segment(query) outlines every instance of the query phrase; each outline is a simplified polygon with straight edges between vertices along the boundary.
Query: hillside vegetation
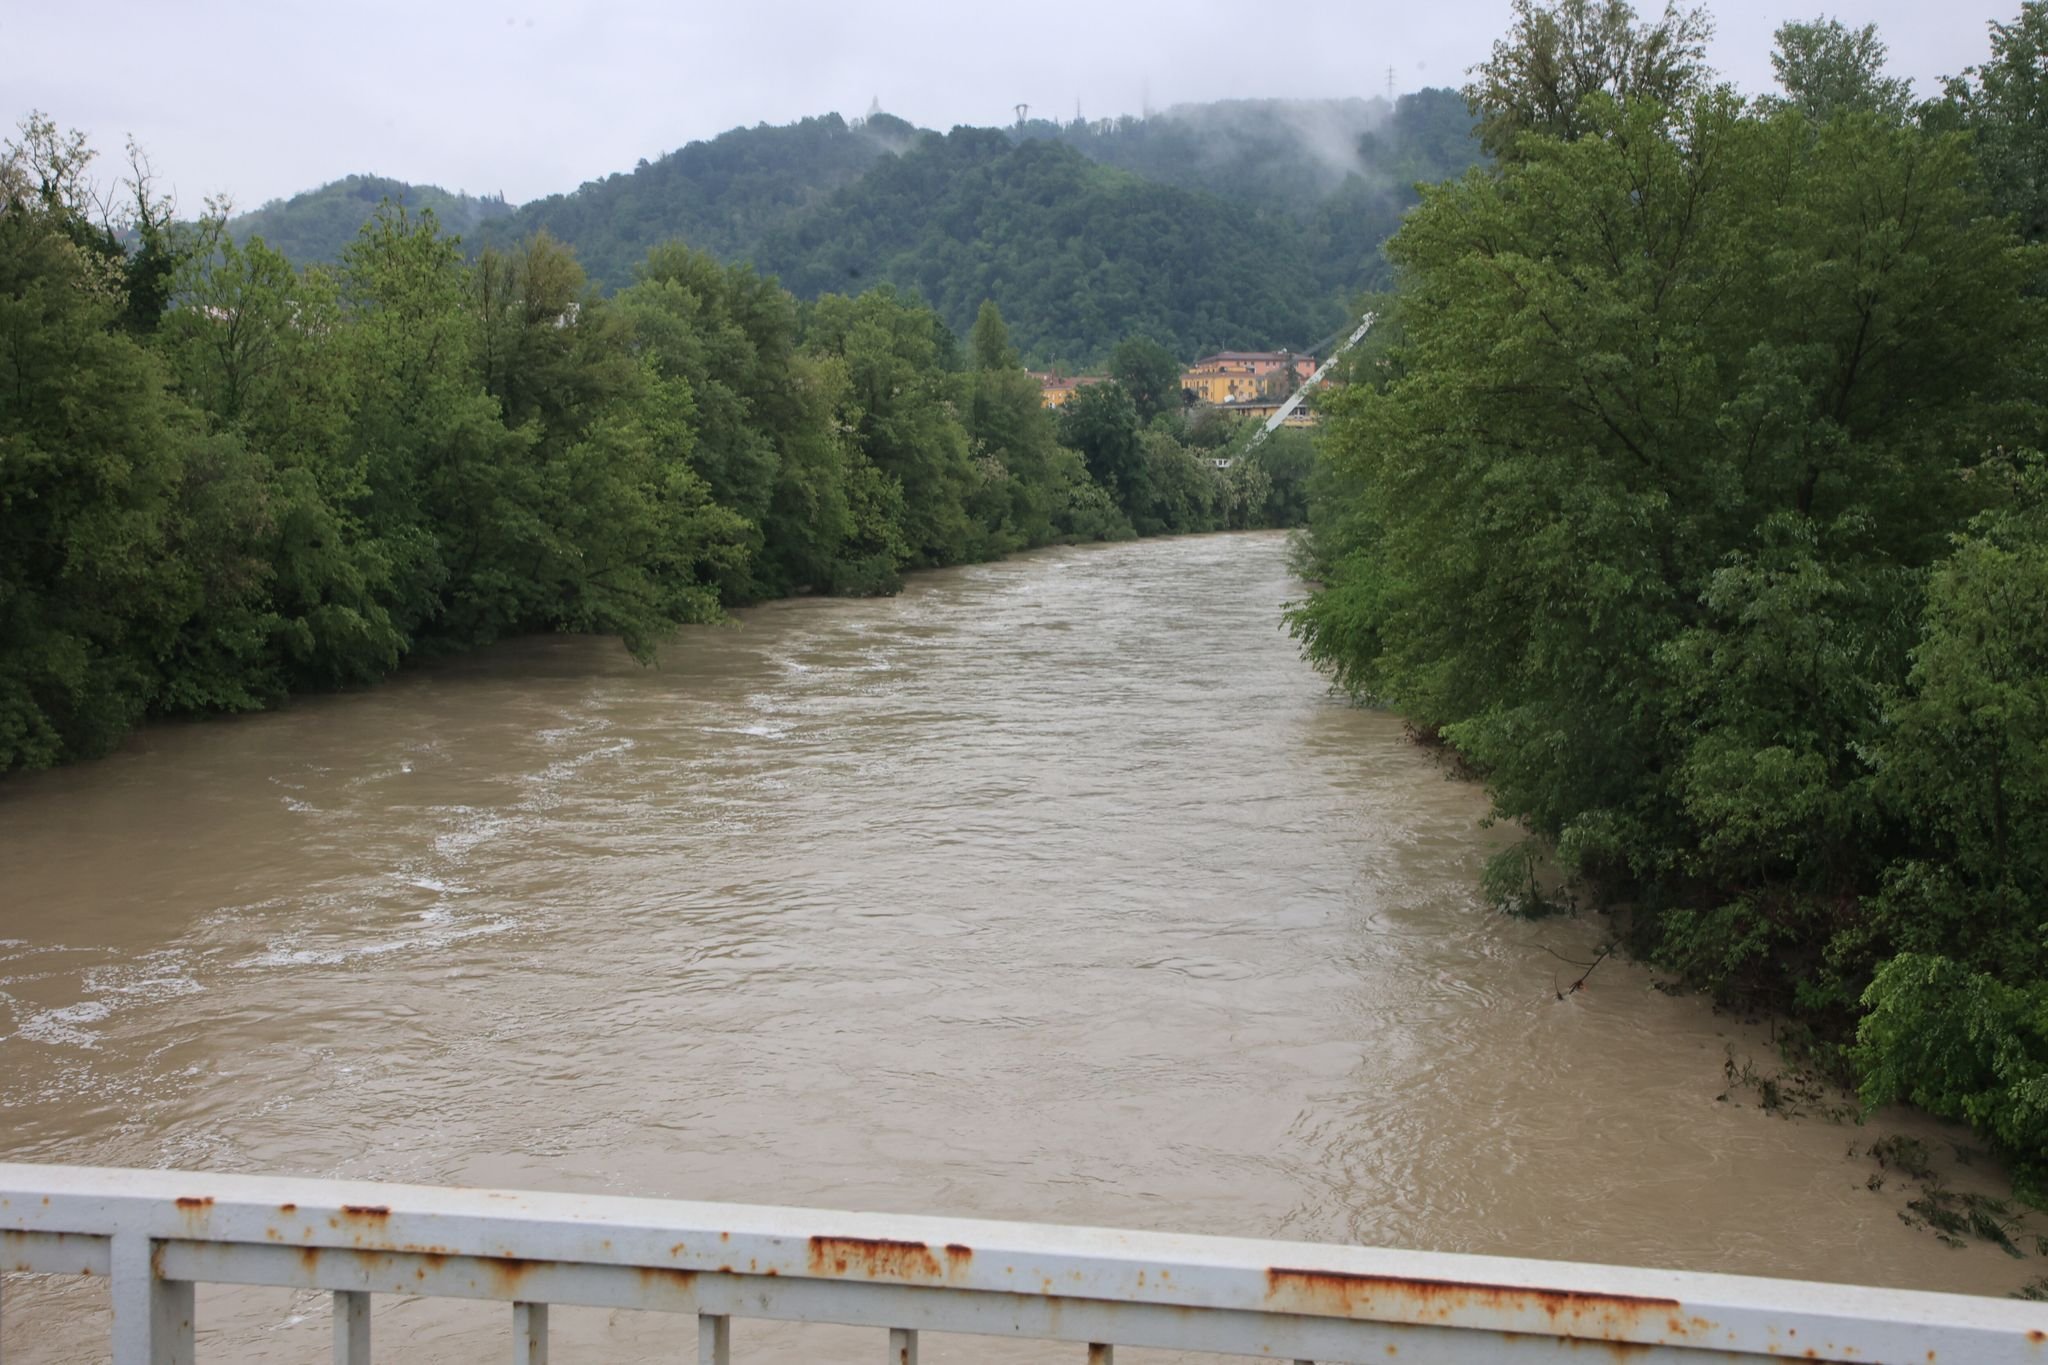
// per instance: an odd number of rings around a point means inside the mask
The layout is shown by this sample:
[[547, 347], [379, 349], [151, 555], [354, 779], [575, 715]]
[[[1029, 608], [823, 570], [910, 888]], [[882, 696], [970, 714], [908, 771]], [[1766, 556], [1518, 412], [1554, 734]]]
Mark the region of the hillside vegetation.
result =
[[1076, 366], [1099, 362], [1123, 336], [1146, 333], [1186, 357], [1220, 347], [1312, 346], [1344, 321], [1346, 297], [1389, 281], [1378, 247], [1415, 200], [1414, 183], [1455, 175], [1479, 158], [1462, 97], [1432, 89], [1396, 101], [1244, 101], [1182, 106], [1148, 118], [929, 133], [884, 113], [850, 123], [835, 115], [732, 131], [519, 208], [358, 176], [234, 220], [237, 241], [258, 235], [299, 262], [333, 262], [382, 199], [428, 208], [471, 248], [509, 248], [541, 232], [569, 246], [601, 289], [624, 289], [650, 249], [672, 240], [774, 273], [801, 298], [888, 282], [918, 295], [963, 334], [984, 298], [1000, 305], [1027, 360]]
[[531, 202], [491, 228], [484, 239], [493, 244], [513, 243], [543, 231], [574, 247], [592, 278], [608, 288], [625, 288], [649, 249], [675, 239], [728, 261], [749, 261], [762, 240], [838, 189], [860, 179], [881, 160], [910, 143], [918, 131], [901, 120], [882, 114], [853, 127], [835, 113], [786, 125], [733, 130], [566, 192]]
[[755, 260], [801, 296], [886, 282], [919, 294], [956, 330], [965, 331], [983, 299], [998, 302], [1024, 352], [1039, 360], [1089, 361], [1126, 334], [1149, 334], [1185, 357], [1217, 348], [1312, 344], [1344, 320], [1336, 296], [1320, 289], [1301, 231], [1279, 214], [1255, 213], [1204, 194], [1156, 183], [1092, 162], [1071, 148], [1044, 142], [1015, 143], [991, 130], [959, 129], [944, 137], [930, 133], [759, 246]]
[[447, 232], [472, 237], [486, 224], [509, 216], [513, 209], [500, 197], [475, 197], [426, 185], [415, 185], [374, 175], [353, 175], [233, 217], [229, 226], [235, 241], [244, 243], [258, 236], [280, 253], [302, 262], [335, 262], [385, 203], [415, 212], [430, 211]]

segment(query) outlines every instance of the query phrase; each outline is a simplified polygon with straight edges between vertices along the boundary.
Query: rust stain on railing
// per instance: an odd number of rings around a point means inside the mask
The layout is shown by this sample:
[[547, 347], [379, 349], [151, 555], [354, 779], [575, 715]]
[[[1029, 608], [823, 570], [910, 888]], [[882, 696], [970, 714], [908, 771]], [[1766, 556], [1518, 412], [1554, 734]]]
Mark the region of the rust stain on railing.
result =
[[651, 1286], [660, 1285], [676, 1289], [686, 1289], [692, 1286], [698, 1277], [697, 1271], [673, 1267], [644, 1266], [636, 1268], [636, 1273], [642, 1282]]
[[971, 1246], [949, 1242], [936, 1250], [926, 1242], [831, 1236], [809, 1237], [808, 1267], [811, 1274], [821, 1276], [861, 1275], [868, 1279], [918, 1283], [944, 1283], [954, 1281], [968, 1269], [974, 1256]]
[[870, 1279], [935, 1281], [944, 1278], [944, 1270], [925, 1242], [846, 1237], [812, 1236], [809, 1240], [809, 1269], [816, 1275], [842, 1275], [860, 1272]]
[[1589, 1292], [1273, 1267], [1267, 1270], [1266, 1302], [1278, 1308], [1323, 1316], [1358, 1317], [1417, 1321], [1446, 1321], [1461, 1312], [1474, 1309], [1513, 1314], [1541, 1313], [1551, 1323], [1572, 1328], [1572, 1335], [1595, 1333], [1603, 1340], [1670, 1341], [1713, 1329], [1713, 1324], [1702, 1318], [1687, 1318], [1676, 1299]]

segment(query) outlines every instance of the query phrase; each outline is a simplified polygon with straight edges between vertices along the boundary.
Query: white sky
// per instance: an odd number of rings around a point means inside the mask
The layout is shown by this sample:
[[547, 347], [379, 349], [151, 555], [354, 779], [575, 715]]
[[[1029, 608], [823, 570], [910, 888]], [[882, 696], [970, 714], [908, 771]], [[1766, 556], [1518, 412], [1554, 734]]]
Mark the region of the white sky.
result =
[[[574, 186], [732, 127], [835, 111], [857, 117], [878, 96], [883, 108], [924, 127], [1008, 123], [1019, 101], [1043, 116], [1097, 118], [1195, 99], [1380, 95], [1393, 66], [1396, 91], [1459, 83], [1508, 26], [1509, 0], [1311, 0], [1307, 5], [1258, 0], [983, 6], [951, 0], [788, 0], [772, 5], [696, 0], [595, 0], [578, 6], [523, 0], [367, 0], [314, 6], [298, 0], [0, 0], [0, 115], [10, 127], [33, 108], [89, 133], [108, 161], [133, 132], [187, 212], [206, 195], [226, 193], [243, 209], [358, 171], [525, 200]], [[1988, 54], [1987, 22], [2015, 17], [2020, 0], [1856, 0], [1827, 10], [1853, 25], [1876, 21], [1891, 50], [1893, 73], [1911, 78], [1920, 93]], [[1769, 35], [1780, 21], [1820, 14], [1795, 0], [1718, 0], [1711, 63], [1745, 92], [1770, 90]]]

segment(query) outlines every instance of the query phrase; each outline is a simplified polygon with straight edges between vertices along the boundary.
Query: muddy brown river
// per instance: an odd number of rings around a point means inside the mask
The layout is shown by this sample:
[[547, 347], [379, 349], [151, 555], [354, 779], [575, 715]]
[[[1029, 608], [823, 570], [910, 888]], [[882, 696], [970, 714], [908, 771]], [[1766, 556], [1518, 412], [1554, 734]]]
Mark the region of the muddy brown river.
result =
[[[1725, 1058], [1776, 1064], [1765, 1029], [1653, 989], [1649, 970], [1614, 959], [1562, 1002], [1554, 989], [1602, 940], [1595, 917], [1525, 924], [1488, 913], [1475, 894], [1477, 868], [1496, 843], [1479, 789], [1447, 778], [1392, 719], [1333, 700], [1277, 622], [1292, 595], [1282, 536], [1256, 533], [1061, 550], [919, 576], [894, 600], [789, 600], [680, 636], [648, 670], [602, 639], [538, 637], [269, 715], [151, 729], [112, 759], [0, 783], [0, 1158], [289, 1173], [1022, 1219], [1615, 1262], [2003, 1294], [2042, 1270], [1981, 1245], [1954, 1251], [1901, 1223], [1898, 1187], [1866, 1188], [1875, 1164], [1847, 1153], [1887, 1131], [1918, 1133], [1945, 1159], [1963, 1134], [1894, 1115], [1860, 1126], [1774, 1116], [1726, 1087]], [[325, 1359], [325, 1299], [282, 1291], [201, 1290], [201, 1359], [240, 1362]], [[104, 1359], [104, 1285], [14, 1279], [0, 1344], [10, 1365]], [[432, 1362], [502, 1359], [509, 1309], [379, 1297], [379, 1357]], [[557, 1310], [560, 1359], [681, 1360], [695, 1328], [656, 1315]], [[736, 1360], [879, 1360], [875, 1334], [736, 1323]], [[1067, 1359], [1062, 1349], [927, 1337], [932, 1361]], [[1998, 1188], [1981, 1164], [1950, 1170], [1952, 1184]]]

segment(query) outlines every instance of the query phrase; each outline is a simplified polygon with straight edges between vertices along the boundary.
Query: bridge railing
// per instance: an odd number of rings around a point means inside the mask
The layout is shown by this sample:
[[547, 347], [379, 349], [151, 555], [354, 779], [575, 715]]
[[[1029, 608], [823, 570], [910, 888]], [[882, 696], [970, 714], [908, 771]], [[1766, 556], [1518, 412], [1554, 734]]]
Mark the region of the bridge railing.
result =
[[1909, 1365], [2048, 1365], [2048, 1304], [1668, 1271], [1324, 1245], [875, 1214], [253, 1176], [0, 1164], [0, 1272], [111, 1276], [115, 1365], [191, 1365], [197, 1282], [332, 1292], [335, 1362], [369, 1365], [373, 1295], [427, 1295], [508, 1302], [508, 1350], [514, 1362], [546, 1362], [549, 1304], [693, 1315], [703, 1365], [728, 1365], [733, 1317], [873, 1327], [894, 1365], [915, 1363], [920, 1332], [1071, 1342], [1075, 1360], [1110, 1365], [1117, 1345], [1318, 1362], [1428, 1361], [1433, 1365], [1610, 1358], [1669, 1365], [1778, 1358]]

